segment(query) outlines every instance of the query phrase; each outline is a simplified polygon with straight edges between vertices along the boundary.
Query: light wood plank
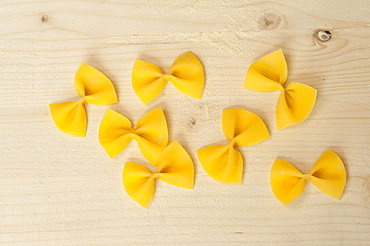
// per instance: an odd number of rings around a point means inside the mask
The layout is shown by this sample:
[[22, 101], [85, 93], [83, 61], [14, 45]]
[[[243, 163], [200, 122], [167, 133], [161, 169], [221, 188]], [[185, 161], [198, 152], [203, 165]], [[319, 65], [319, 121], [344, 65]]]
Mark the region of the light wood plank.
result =
[[[178, 1], [158, 0], [136, 1], [72, 1], [0, 0], [0, 245], [283, 245], [370, 245], [369, 185], [370, 133], [370, 6], [366, 0], [346, 1], [228, 1], [222, 0]], [[126, 160], [146, 164], [136, 143], [131, 143], [126, 150], [114, 159], [109, 159], [97, 139], [99, 124], [108, 107], [88, 105], [88, 130], [85, 138], [71, 137], [60, 132], [51, 120], [47, 104], [78, 98], [73, 86], [73, 76], [82, 61], [101, 70], [113, 80], [120, 102], [112, 107], [136, 122], [145, 112], [160, 106], [164, 109], [170, 129], [170, 141], [177, 140], [186, 148], [194, 161], [196, 170], [195, 189], [188, 191], [158, 182], [153, 200], [146, 210], [130, 199], [123, 188], [121, 174]], [[239, 148], [243, 155], [245, 164], [243, 184], [235, 185], [216, 182], [205, 173], [196, 156], [196, 150], [207, 145], [227, 142], [222, 132], [220, 120], [222, 110], [231, 107], [242, 107], [258, 114], [266, 123], [271, 135], [269, 140], [253, 146]], [[286, 55], [289, 68], [288, 82], [299, 81], [318, 89], [318, 100], [310, 117], [299, 125], [276, 131], [274, 113], [278, 93], [264, 93], [243, 89], [244, 78], [249, 65], [262, 56], [281, 47]], [[348, 174], [344, 195], [340, 201], [332, 199], [308, 184], [304, 193], [285, 208], [272, 194], [269, 181], [270, 170], [275, 157], [283, 158], [295, 164], [301, 171], [308, 172], [319, 156], [328, 148], [336, 152], [344, 161]], [[133, 92], [130, 79], [134, 59], [142, 59], [156, 64], [167, 71], [176, 57], [189, 50], [196, 54], [204, 65], [206, 76], [205, 90], [201, 100], [192, 99], [178, 92], [173, 85], [168, 84], [161, 95], [145, 107]], [[329, 42], [321, 43], [314, 37], [315, 29], [329, 29], [333, 36]]]

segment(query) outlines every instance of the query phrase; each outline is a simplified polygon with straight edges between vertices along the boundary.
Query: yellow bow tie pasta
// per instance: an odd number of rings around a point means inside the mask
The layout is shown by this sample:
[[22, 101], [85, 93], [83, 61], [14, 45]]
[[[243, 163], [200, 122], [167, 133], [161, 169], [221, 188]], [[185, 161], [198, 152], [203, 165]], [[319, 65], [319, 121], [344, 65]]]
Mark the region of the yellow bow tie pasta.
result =
[[214, 179], [222, 182], [235, 183], [241, 183], [243, 174], [243, 159], [241, 153], [236, 148], [236, 146], [250, 146], [260, 142], [270, 137], [267, 129], [261, 118], [255, 114], [249, 111], [242, 109], [235, 108], [231, 109], [223, 110], [222, 121], [222, 126], [225, 136], [231, 142], [227, 145], [215, 145], [206, 147], [197, 151], [198, 157], [205, 171]]
[[144, 115], [137, 123], [135, 128], [132, 127], [132, 123], [124, 116], [111, 109], [108, 110], [101, 123], [99, 131], [99, 140], [102, 145], [110, 157], [113, 158], [125, 149], [132, 140], [136, 140], [141, 151], [144, 157], [153, 165], [157, 163], [160, 155], [167, 145], [168, 141], [168, 132], [166, 120], [162, 108], [157, 108]]
[[194, 168], [193, 163], [189, 155], [183, 147], [176, 141], [174, 141], [163, 151], [156, 165], [157, 167], [157, 171], [153, 173], [143, 166], [132, 162], [126, 162], [123, 172], [123, 183], [127, 193], [134, 200], [144, 207], [147, 207], [153, 196], [155, 185], [155, 180], [158, 179], [178, 187], [189, 189], [193, 189], [194, 183]]
[[170, 71], [167, 75], [157, 66], [148, 62], [136, 60], [132, 71], [132, 85], [135, 92], [144, 104], [148, 103], [158, 96], [169, 80], [180, 92], [200, 100], [204, 85], [204, 74], [202, 65], [198, 59], [193, 53], [189, 51], [177, 58], [171, 67]]
[[309, 181], [321, 191], [338, 200], [341, 198], [346, 182], [346, 169], [340, 157], [330, 150], [327, 150], [317, 161], [316, 163], [308, 174], [303, 174], [294, 166], [288, 162], [280, 159], [276, 159], [273, 165], [270, 176], [271, 186], [276, 197], [285, 205], [286, 205], [295, 199], [304, 191], [306, 182]]
[[317, 92], [314, 88], [304, 84], [296, 82], [291, 83], [284, 88], [284, 85], [286, 81], [288, 72], [286, 61], [282, 51], [280, 49], [261, 58], [251, 65], [247, 73], [245, 80], [244, 88], [260, 91], [273, 91], [280, 90], [281, 92], [276, 108], [276, 124], [278, 130], [298, 123], [306, 119], [311, 112], [314, 106], [316, 100]]
[[50, 104], [49, 106], [52, 117], [57, 127], [65, 133], [76, 136], [83, 137], [85, 136], [87, 124], [87, 118], [85, 106], [86, 103], [100, 105], [114, 104], [118, 102], [115, 90], [111, 81], [102, 73], [98, 70], [86, 64], [82, 63], [76, 73], [74, 82], [75, 88], [81, 99], [75, 102], [66, 102]]

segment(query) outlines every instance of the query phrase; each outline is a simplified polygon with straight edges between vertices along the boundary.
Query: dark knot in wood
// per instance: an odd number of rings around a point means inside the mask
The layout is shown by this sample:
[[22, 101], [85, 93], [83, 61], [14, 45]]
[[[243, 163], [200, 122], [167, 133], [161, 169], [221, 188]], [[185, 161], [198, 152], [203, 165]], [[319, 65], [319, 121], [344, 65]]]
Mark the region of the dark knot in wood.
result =
[[332, 36], [331, 32], [327, 30], [318, 29], [315, 33], [315, 37], [321, 42], [326, 42], [330, 40]]
[[45, 24], [48, 23], [49, 19], [49, 16], [47, 15], [43, 15], [41, 18], [41, 22]]
[[260, 17], [259, 22], [258, 20], [259, 28], [262, 30], [271, 30], [279, 27], [281, 22], [281, 17], [278, 15], [274, 13], [268, 12], [270, 13], [265, 13], [264, 15]]

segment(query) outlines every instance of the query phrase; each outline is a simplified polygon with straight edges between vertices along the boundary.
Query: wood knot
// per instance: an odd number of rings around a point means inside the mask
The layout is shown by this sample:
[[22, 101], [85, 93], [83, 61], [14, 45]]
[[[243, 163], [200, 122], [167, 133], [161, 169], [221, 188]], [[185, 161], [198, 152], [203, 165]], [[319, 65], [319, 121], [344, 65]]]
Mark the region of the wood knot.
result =
[[270, 13], [266, 13], [261, 17], [260, 18], [258, 22], [259, 26], [259, 28], [262, 30], [271, 30], [279, 27], [281, 22], [281, 20], [280, 16], [274, 13], [268, 12]]
[[321, 42], [326, 42], [330, 40], [332, 36], [331, 32], [327, 30], [318, 29], [317, 31], [316, 29], [314, 36]]
[[190, 122], [191, 124], [191, 125], [195, 126], [196, 122], [196, 121], [193, 117]]
[[45, 24], [49, 22], [49, 16], [47, 15], [43, 15], [41, 18], [41, 22]]

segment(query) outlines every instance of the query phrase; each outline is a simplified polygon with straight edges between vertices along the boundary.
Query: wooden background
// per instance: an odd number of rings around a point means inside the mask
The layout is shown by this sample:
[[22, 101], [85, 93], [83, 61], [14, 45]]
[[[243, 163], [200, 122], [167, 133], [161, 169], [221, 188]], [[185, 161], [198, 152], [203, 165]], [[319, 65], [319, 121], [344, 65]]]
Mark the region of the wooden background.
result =
[[[0, 0], [0, 245], [306, 245], [370, 245], [369, 175], [370, 141], [370, 5], [368, 0], [337, 1], [333, 0], [287, 1], [175, 0], [100, 0], [86, 1]], [[146, 112], [160, 106], [164, 109], [169, 125], [170, 141], [177, 140], [185, 147], [195, 161], [196, 177], [194, 190], [181, 189], [159, 181], [152, 201], [147, 209], [140, 207], [124, 191], [121, 174], [126, 160], [147, 164], [134, 142], [116, 158], [110, 159], [99, 144], [97, 134], [100, 122], [109, 106], [87, 105], [88, 125], [86, 138], [79, 138], [64, 134], [56, 128], [49, 113], [48, 104], [79, 98], [73, 86], [74, 74], [82, 61], [102, 71], [113, 81], [119, 97], [119, 104], [110, 106], [135, 122]], [[221, 128], [222, 109], [240, 107], [257, 113], [267, 124], [272, 138], [257, 145], [239, 148], [244, 158], [245, 166], [243, 182], [238, 185], [217, 182], [207, 175], [197, 159], [196, 150], [211, 144], [227, 143]], [[278, 131], [275, 126], [275, 107], [279, 93], [257, 92], [242, 88], [249, 65], [257, 59], [281, 47], [286, 55], [289, 69], [288, 83], [294, 81], [306, 83], [318, 90], [318, 100], [309, 118], [300, 124]], [[293, 163], [302, 171], [307, 173], [321, 154], [328, 148], [336, 152], [344, 162], [348, 172], [347, 183], [342, 199], [338, 201], [324, 194], [309, 183], [301, 196], [287, 206], [283, 206], [271, 192], [269, 177], [272, 164], [277, 156]], [[196, 54], [205, 67], [206, 81], [202, 100], [185, 97], [169, 83], [161, 95], [145, 107], [133, 92], [130, 76], [135, 58], [158, 64], [167, 73], [175, 58], [189, 50]], [[333, 35], [331, 40], [324, 43], [317, 40], [314, 34], [317, 29], [329, 30]]]

